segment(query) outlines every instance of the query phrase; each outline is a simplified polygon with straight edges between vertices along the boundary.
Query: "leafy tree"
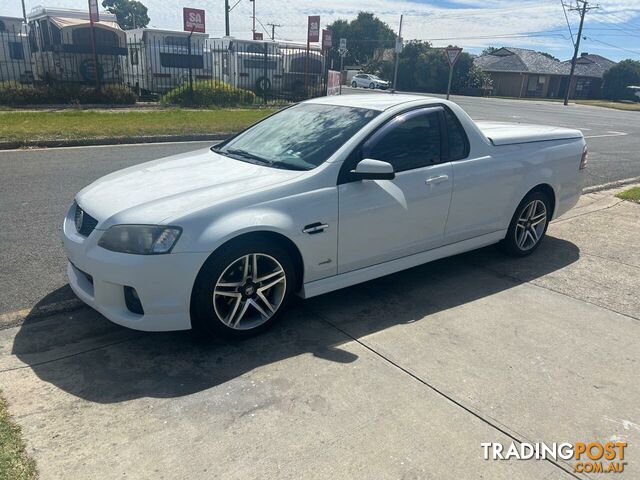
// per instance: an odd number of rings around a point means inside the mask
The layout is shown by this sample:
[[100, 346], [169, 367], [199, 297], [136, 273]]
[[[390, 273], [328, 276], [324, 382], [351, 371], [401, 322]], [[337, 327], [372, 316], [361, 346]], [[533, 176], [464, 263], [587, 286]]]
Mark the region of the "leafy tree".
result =
[[352, 21], [338, 20], [327, 26], [332, 31], [333, 45], [329, 57], [334, 61], [334, 65], [339, 65], [340, 59], [338, 51], [340, 38], [346, 38], [348, 52], [344, 60], [345, 65], [355, 64], [360, 65], [365, 65], [373, 60], [376, 49], [383, 48], [393, 48], [395, 44], [396, 33], [385, 23], [369, 12], [359, 12], [358, 16]]
[[603, 85], [602, 89], [603, 97], [611, 100], [635, 99], [633, 92], [625, 87], [633, 85], [640, 85], [640, 61], [627, 59], [620, 62], [604, 73], [603, 78]]
[[556, 61], [560, 61], [558, 58], [546, 52], [540, 51], [538, 51], [536, 52], [552, 60]]
[[102, 4], [109, 12], [115, 14], [119, 25], [124, 30], [136, 28], [144, 28], [149, 24], [150, 20], [147, 7], [137, 0], [104, 0]]
[[487, 47], [482, 51], [480, 55], [491, 55], [491, 54], [500, 49], [497, 47], [496, 47], [491, 46]]

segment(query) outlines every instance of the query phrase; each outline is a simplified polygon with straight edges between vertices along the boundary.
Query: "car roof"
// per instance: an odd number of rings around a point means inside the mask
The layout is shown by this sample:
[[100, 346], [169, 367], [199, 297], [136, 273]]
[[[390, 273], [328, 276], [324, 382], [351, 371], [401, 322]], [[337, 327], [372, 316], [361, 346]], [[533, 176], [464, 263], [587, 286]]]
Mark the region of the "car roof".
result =
[[331, 105], [353, 107], [382, 111], [387, 109], [404, 103], [413, 102], [427, 104], [441, 102], [438, 98], [419, 95], [415, 95], [388, 93], [376, 93], [366, 94], [357, 94], [337, 95], [320, 97], [305, 101], [304, 103], [309, 103]]

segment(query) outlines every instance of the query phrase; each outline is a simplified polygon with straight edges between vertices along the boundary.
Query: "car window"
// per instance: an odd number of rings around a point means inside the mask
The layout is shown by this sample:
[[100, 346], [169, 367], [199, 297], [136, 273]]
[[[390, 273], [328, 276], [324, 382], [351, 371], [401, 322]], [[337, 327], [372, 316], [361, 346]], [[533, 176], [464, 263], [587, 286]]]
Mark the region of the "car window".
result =
[[468, 157], [468, 140], [465, 132], [457, 118], [455, 118], [454, 114], [446, 108], [444, 109], [448, 138], [449, 160], [453, 161], [462, 159]]
[[367, 157], [391, 163], [395, 171], [399, 172], [431, 165], [439, 163], [441, 158], [441, 144], [439, 118], [438, 111], [426, 114], [414, 116], [400, 123], [374, 145]]

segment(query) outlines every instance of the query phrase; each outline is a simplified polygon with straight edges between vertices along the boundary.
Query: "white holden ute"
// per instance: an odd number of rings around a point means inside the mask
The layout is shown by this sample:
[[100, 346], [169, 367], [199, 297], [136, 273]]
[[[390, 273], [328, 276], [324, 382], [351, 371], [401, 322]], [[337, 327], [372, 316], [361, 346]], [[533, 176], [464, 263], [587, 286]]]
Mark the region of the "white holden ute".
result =
[[239, 338], [263, 331], [279, 317], [293, 294], [308, 298], [406, 269], [423, 263], [497, 243], [508, 254], [519, 257], [533, 253], [543, 240], [549, 222], [574, 206], [580, 196], [588, 152], [580, 130], [535, 125], [475, 122], [457, 105], [441, 99], [397, 94], [373, 94], [321, 97], [284, 108], [233, 137], [210, 148], [152, 161], [109, 174], [79, 191], [64, 220], [63, 241], [69, 261], [67, 269], [70, 285], [78, 297], [110, 320], [126, 327], [149, 331], [196, 329], [209, 335]]

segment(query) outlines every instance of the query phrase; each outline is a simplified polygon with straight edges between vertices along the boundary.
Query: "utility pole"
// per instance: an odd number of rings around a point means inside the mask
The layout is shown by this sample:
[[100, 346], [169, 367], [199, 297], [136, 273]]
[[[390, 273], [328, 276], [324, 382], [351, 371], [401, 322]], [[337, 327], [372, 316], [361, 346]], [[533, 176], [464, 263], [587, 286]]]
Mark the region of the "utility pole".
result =
[[27, 17], [26, 13], [25, 0], [22, 0], [22, 4], [23, 20], [26, 25], [27, 23]]
[[225, 0], [225, 36], [230, 36], [229, 15], [230, 11], [229, 0]]
[[275, 29], [276, 27], [280, 27], [284, 26], [280, 24], [268, 23], [267, 24], [267, 25], [272, 27], [271, 39], [274, 40], [275, 38]]
[[397, 76], [399, 60], [399, 56], [401, 52], [402, 46], [402, 29], [403, 15], [401, 14], [400, 20], [399, 31], [398, 36], [396, 40], [395, 53], [395, 63], [394, 72], [393, 87], [393, 91], [397, 91]]
[[255, 5], [255, 0], [249, 0], [252, 4], [252, 40], [255, 40], [256, 35], [256, 24]]
[[572, 58], [570, 72], [567, 86], [564, 98], [564, 106], [568, 105], [569, 96], [572, 80], [574, 75], [576, 62], [579, 51], [579, 47], [581, 39], [585, 15], [588, 10], [599, 8], [598, 6], [588, 7], [588, 0], [576, 0], [576, 4], [582, 4], [582, 7], [571, 7], [570, 10], [576, 11], [580, 11], [580, 22], [575, 44], [574, 53]]

